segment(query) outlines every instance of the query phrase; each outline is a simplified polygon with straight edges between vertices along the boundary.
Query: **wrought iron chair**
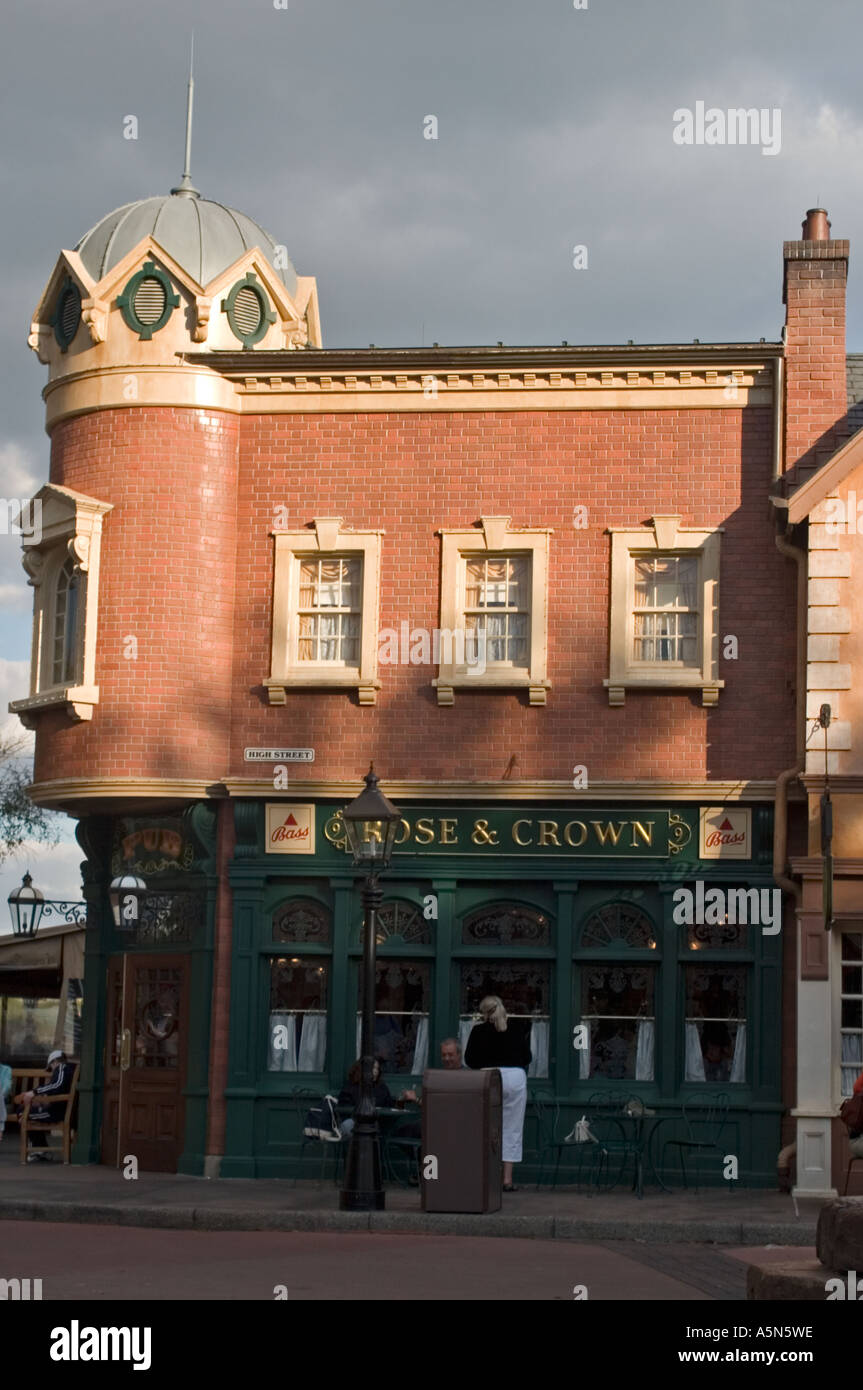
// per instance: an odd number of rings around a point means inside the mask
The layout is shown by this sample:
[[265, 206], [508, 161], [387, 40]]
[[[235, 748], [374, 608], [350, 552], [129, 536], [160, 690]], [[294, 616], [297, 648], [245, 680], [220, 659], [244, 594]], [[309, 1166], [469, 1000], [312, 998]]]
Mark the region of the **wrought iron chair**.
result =
[[419, 1111], [406, 1111], [404, 1117], [398, 1120], [383, 1133], [382, 1140], [382, 1157], [384, 1169], [392, 1181], [402, 1186], [413, 1185], [414, 1175], [418, 1186], [419, 1180], [421, 1145], [421, 1138], [414, 1134], [407, 1134], [403, 1132], [407, 1127], [414, 1128], [420, 1123]]
[[325, 1177], [328, 1152], [333, 1151], [335, 1159], [333, 1180], [337, 1182], [347, 1143], [347, 1137], [343, 1136], [339, 1141], [322, 1139], [303, 1133], [306, 1113], [324, 1101], [320, 1091], [306, 1088], [299, 1088], [291, 1092], [291, 1098], [297, 1102], [297, 1112], [301, 1130], [298, 1162], [299, 1170], [302, 1171], [306, 1148], [319, 1146], [321, 1154], [321, 1163], [318, 1180], [322, 1182]]
[[[723, 1156], [724, 1147], [721, 1142], [722, 1133], [727, 1123], [730, 1100], [728, 1093], [721, 1092], [714, 1095], [689, 1097], [684, 1103], [679, 1120], [684, 1131], [683, 1136], [664, 1139], [661, 1153], [661, 1168], [666, 1171], [666, 1150], [676, 1150], [679, 1156], [684, 1188], [688, 1188], [686, 1157], [690, 1157], [694, 1167], [695, 1177], [695, 1190], [698, 1191], [698, 1164], [701, 1159], [711, 1159], [716, 1155]], [[730, 1191], [734, 1184], [732, 1179], [728, 1184]]]
[[863, 1157], [854, 1154], [850, 1155], [847, 1167], [843, 1195], [847, 1195], [851, 1177], [853, 1163], [863, 1163]]
[[[633, 1163], [633, 1177], [632, 1188], [640, 1200], [643, 1196], [644, 1140], [642, 1123], [644, 1108], [640, 1098], [615, 1092], [599, 1092], [590, 1097], [588, 1104], [589, 1126], [604, 1150], [597, 1180], [598, 1186], [603, 1166], [610, 1172], [610, 1160], [616, 1158], [620, 1160], [617, 1176], [607, 1190], [616, 1186], [631, 1159]], [[636, 1106], [640, 1113], [634, 1114]]]
[[[572, 1174], [578, 1187], [581, 1183], [583, 1170], [587, 1161], [591, 1184], [598, 1185], [609, 1154], [605, 1145], [606, 1131], [613, 1130], [612, 1138], [619, 1138], [619, 1131], [601, 1119], [598, 1134], [591, 1119], [589, 1126], [593, 1139], [580, 1142], [573, 1137], [579, 1120], [574, 1120], [567, 1135], [559, 1136], [561, 1105], [556, 1099], [534, 1096], [534, 1102], [538, 1127], [538, 1145], [537, 1152], [539, 1161], [537, 1191], [541, 1186], [548, 1156], [555, 1157], [551, 1187], [556, 1188], [564, 1157], [570, 1159], [575, 1168]], [[586, 1115], [587, 1107], [582, 1111]]]

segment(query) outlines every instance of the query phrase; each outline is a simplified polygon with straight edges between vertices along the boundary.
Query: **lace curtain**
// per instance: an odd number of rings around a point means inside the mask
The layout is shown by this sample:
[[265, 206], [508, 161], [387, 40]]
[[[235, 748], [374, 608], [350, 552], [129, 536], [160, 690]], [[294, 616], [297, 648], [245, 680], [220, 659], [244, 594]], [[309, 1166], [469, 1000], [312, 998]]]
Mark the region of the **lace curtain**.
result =
[[[283, 1010], [270, 1012], [269, 1027], [268, 1070], [276, 1072], [320, 1072], [324, 1070], [326, 1059], [326, 1014], [322, 1012], [310, 1012], [300, 1013]], [[296, 1046], [299, 1031], [299, 1052]]]
[[853, 1084], [863, 1068], [863, 1034], [844, 1033], [841, 1038], [841, 1076], [842, 1080], [841, 1093], [843, 1097], [850, 1097], [853, 1092]]

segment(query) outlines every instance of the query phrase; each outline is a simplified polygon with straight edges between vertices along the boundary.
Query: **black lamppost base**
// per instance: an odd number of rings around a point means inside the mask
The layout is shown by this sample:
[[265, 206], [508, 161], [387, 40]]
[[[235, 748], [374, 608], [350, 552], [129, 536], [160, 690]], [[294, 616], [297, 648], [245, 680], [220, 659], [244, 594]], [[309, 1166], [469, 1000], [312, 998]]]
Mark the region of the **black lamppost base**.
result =
[[385, 1196], [381, 1179], [380, 1144], [376, 1116], [357, 1119], [351, 1138], [346, 1162], [344, 1182], [340, 1194], [340, 1210], [373, 1211], [385, 1209]]
[[339, 1209], [345, 1211], [381, 1211], [386, 1209], [385, 1195], [383, 1191], [370, 1191], [342, 1190], [340, 1194]]

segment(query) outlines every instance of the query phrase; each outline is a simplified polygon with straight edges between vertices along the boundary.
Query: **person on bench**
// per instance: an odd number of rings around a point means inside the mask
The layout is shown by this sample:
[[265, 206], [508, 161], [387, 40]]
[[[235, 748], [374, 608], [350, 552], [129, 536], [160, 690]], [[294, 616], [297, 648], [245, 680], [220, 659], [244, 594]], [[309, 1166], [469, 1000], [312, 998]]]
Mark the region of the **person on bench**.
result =
[[[50, 1074], [47, 1082], [31, 1091], [23, 1093], [16, 1098], [16, 1103], [20, 1106], [29, 1099], [31, 1103], [28, 1119], [35, 1123], [62, 1122], [64, 1118], [65, 1103], [52, 1105], [48, 1103], [51, 1095], [67, 1095], [71, 1088], [75, 1071], [75, 1064], [69, 1061], [63, 1051], [55, 1050], [50, 1053], [47, 1059], [46, 1066]], [[29, 1136], [31, 1151], [28, 1155], [28, 1161], [51, 1161], [49, 1155], [43, 1151], [47, 1146], [47, 1134], [43, 1131], [38, 1131]], [[37, 1096], [46, 1098], [38, 1101]]]

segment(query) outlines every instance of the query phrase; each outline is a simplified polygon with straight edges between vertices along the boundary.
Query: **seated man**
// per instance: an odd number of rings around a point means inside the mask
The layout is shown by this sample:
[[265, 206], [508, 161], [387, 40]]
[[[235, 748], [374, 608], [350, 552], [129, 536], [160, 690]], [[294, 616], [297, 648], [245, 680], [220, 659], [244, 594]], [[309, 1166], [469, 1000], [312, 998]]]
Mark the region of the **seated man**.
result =
[[464, 1066], [461, 1049], [457, 1039], [450, 1037], [442, 1041], [440, 1046], [441, 1068], [451, 1070], [460, 1070]]
[[[28, 1100], [32, 1102], [28, 1118], [36, 1123], [62, 1122], [65, 1109], [65, 1102], [49, 1106], [48, 1101], [51, 1095], [67, 1095], [71, 1088], [75, 1071], [75, 1064], [69, 1061], [63, 1051], [55, 1050], [49, 1054], [46, 1065], [51, 1075], [46, 1082], [32, 1091], [23, 1093], [15, 1098], [19, 1106]], [[28, 1161], [51, 1161], [49, 1154], [42, 1152], [47, 1146], [47, 1133], [37, 1132], [30, 1136], [31, 1152], [28, 1156]], [[45, 1097], [46, 1101], [38, 1101], [36, 1097]]]

